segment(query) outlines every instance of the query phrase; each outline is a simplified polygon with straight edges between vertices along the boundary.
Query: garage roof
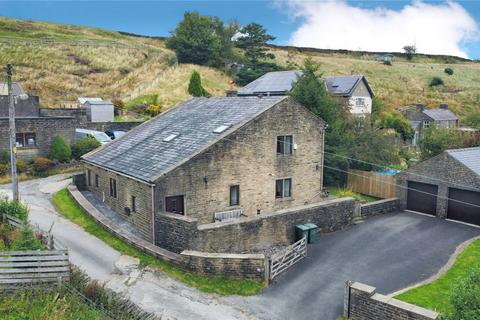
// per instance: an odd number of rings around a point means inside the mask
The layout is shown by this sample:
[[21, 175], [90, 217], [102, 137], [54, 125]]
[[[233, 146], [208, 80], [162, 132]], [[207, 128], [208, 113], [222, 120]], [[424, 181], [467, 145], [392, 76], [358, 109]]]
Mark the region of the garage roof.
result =
[[467, 167], [478, 175], [480, 176], [480, 147], [472, 147], [474, 148], [453, 149], [445, 151], [455, 159], [462, 164]]

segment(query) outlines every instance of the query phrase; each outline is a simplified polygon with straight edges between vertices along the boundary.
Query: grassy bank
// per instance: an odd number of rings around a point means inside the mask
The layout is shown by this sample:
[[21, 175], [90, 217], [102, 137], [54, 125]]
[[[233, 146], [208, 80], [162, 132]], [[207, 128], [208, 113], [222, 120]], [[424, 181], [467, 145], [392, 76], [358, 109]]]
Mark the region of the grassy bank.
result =
[[332, 195], [338, 198], [347, 197], [351, 197], [358, 201], [366, 202], [366, 203], [375, 201], [380, 200], [374, 197], [354, 192], [348, 189], [336, 187], [327, 187], [327, 189], [331, 195]]
[[480, 240], [476, 240], [467, 247], [457, 258], [452, 268], [443, 275], [437, 280], [431, 283], [408, 291], [395, 297], [401, 300], [446, 314], [452, 311], [451, 296], [454, 287], [460, 280], [464, 279], [471, 268], [480, 268]]
[[139, 258], [142, 265], [149, 265], [154, 266], [169, 275], [185, 283], [202, 291], [216, 293], [222, 295], [253, 295], [258, 293], [264, 288], [265, 284], [259, 281], [234, 279], [219, 277], [204, 277], [186, 272], [167, 263], [147, 255], [132, 247], [123, 241], [117, 238], [96, 224], [94, 220], [83, 211], [70, 196], [67, 189], [63, 189], [53, 195], [52, 201], [58, 212], [68, 219], [80, 226], [87, 232], [100, 239], [113, 248], [119, 251], [123, 254]]

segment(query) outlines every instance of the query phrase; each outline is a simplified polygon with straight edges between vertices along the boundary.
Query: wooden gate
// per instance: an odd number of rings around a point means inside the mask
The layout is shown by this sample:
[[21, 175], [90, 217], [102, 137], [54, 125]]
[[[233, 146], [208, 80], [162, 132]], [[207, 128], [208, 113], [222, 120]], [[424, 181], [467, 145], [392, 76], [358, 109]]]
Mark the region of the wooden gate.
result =
[[270, 261], [270, 266], [269, 279], [272, 280], [277, 276], [288, 269], [296, 263], [306, 257], [307, 253], [307, 238], [305, 237], [281, 251], [271, 256]]

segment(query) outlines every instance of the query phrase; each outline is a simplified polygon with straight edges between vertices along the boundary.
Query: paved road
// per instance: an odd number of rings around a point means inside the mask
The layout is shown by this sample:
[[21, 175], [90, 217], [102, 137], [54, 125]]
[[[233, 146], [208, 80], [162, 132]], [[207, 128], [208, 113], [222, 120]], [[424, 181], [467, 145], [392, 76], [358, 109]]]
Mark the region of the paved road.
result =
[[[438, 219], [407, 213], [393, 214], [370, 219], [366, 222], [343, 231], [322, 236], [316, 244], [309, 245], [307, 258], [292, 268], [261, 294], [254, 297], [230, 297], [224, 298], [199, 292], [165, 275], [146, 268], [139, 268], [137, 260], [121, 254], [71, 222], [60, 217], [50, 202], [51, 195], [69, 182], [64, 175], [20, 183], [21, 198], [30, 205], [30, 220], [47, 231], [54, 222], [53, 233], [68, 246], [72, 263], [78, 266], [93, 278], [105, 282], [107, 286], [131, 299], [145, 310], [161, 315], [163, 319], [220, 319], [224, 320], [239, 319], [270, 319], [274, 320], [293, 319], [310, 319], [333, 320], [342, 313], [343, 287], [346, 280], [359, 281], [377, 287], [380, 293], [389, 293], [426, 279], [437, 272], [447, 261], [458, 245], [468, 239], [480, 234], [480, 229]], [[6, 193], [9, 186], [0, 186]]]
[[232, 303], [237, 303], [254, 314], [260, 319], [309, 319], [334, 320], [342, 313], [344, 284], [346, 280], [358, 281], [377, 287], [378, 292], [388, 294], [423, 280], [437, 273], [440, 268], [445, 265], [457, 246], [468, 239], [480, 234], [480, 229], [456, 223], [410, 213], [397, 213], [370, 219], [363, 223], [347, 230], [322, 236], [317, 243], [309, 245], [307, 258], [295, 266], [275, 283], [259, 296], [243, 299], [231, 298], [226, 299]]

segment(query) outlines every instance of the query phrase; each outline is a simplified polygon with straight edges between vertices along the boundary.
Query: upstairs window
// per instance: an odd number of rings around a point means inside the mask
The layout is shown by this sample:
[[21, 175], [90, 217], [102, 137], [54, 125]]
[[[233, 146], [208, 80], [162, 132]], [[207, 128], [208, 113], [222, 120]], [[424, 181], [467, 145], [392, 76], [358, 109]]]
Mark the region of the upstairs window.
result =
[[287, 198], [292, 196], [292, 180], [291, 178], [287, 178], [285, 179], [278, 179], [276, 180], [275, 191], [275, 198], [279, 199], [280, 198]]
[[95, 187], [99, 187], [99, 177], [96, 173], [95, 178]]
[[288, 135], [284, 136], [277, 136], [277, 142], [276, 149], [277, 154], [284, 154], [288, 155], [293, 153], [293, 136], [291, 135]]
[[23, 148], [29, 148], [36, 147], [36, 134], [34, 133], [17, 133], [16, 136], [16, 147]]
[[230, 206], [238, 206], [239, 204], [239, 196], [240, 198], [239, 191], [239, 185], [233, 185], [235, 186], [230, 186]]
[[136, 212], [137, 211], [136, 202], [136, 198], [135, 196], [131, 196], [131, 210], [132, 212]]
[[356, 98], [355, 101], [355, 106], [358, 107], [364, 107], [365, 105], [365, 98]]
[[117, 198], [117, 189], [116, 180], [112, 178], [110, 178], [110, 196], [116, 198]]
[[428, 120], [424, 120], [423, 123], [423, 128], [429, 128], [430, 124], [430, 121]]

